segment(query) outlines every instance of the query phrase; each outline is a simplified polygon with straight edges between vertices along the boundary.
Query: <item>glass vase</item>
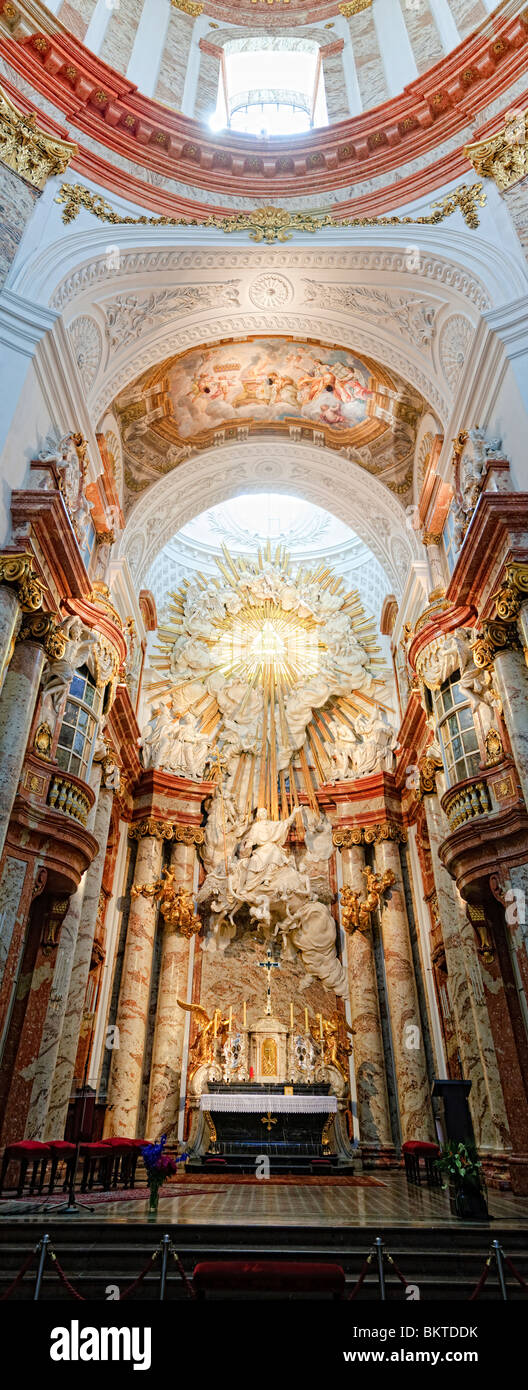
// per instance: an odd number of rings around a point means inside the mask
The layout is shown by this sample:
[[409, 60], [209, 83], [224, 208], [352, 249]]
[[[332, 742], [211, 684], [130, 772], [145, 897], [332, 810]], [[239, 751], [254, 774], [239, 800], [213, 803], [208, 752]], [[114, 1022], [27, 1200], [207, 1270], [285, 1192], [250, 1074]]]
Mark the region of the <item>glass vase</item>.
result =
[[154, 1182], [149, 1185], [149, 1193], [148, 1214], [154, 1216], [157, 1214], [159, 1201], [160, 1183]]

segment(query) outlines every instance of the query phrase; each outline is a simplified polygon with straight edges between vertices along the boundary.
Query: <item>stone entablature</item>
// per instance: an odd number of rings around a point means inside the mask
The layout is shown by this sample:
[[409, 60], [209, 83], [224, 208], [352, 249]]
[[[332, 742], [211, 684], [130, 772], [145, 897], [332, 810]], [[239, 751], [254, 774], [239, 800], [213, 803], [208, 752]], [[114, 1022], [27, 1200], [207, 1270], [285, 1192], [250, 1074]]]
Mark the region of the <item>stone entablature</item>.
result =
[[[200, 123], [141, 95], [134, 85], [78, 43], [46, 11], [37, 31], [29, 32], [17, 43], [7, 37], [0, 38], [0, 55], [90, 137], [155, 171], [224, 194], [227, 180], [232, 194], [241, 196], [296, 196], [302, 183], [303, 194], [339, 188], [395, 168], [432, 151], [457, 129], [466, 134], [468, 121], [510, 87], [526, 68], [527, 23], [522, 15], [497, 18], [492, 37], [486, 25], [390, 101], [356, 117], [296, 138], [294, 154], [288, 155], [282, 143], [260, 141], [254, 149], [246, 137], [225, 134], [215, 139]], [[175, 198], [158, 190], [155, 196], [138, 181], [112, 170], [81, 148], [73, 166], [100, 183], [103, 167], [105, 186], [132, 196], [135, 183], [137, 200], [162, 212], [174, 211]], [[414, 197], [468, 171], [462, 144], [439, 169], [421, 170], [407, 183], [415, 185]], [[391, 197], [399, 205], [413, 195], [400, 184]]]

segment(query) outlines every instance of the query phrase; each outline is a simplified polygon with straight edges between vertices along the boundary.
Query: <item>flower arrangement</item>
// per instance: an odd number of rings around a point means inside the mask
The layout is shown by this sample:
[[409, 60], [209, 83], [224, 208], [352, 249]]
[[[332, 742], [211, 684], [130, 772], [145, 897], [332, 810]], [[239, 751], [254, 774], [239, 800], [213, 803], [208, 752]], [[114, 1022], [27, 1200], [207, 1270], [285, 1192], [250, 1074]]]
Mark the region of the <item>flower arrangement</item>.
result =
[[186, 1153], [176, 1158], [163, 1152], [167, 1141], [167, 1136], [163, 1134], [157, 1142], [145, 1145], [141, 1151], [147, 1172], [147, 1180], [149, 1188], [149, 1212], [156, 1212], [158, 1207], [159, 1191], [165, 1180], [176, 1173], [178, 1164], [185, 1161], [188, 1156]]
[[443, 1146], [440, 1157], [436, 1162], [436, 1166], [446, 1177], [453, 1194], [452, 1206], [457, 1215], [462, 1217], [488, 1215], [482, 1168], [475, 1145], [470, 1142], [466, 1143], [450, 1141]]

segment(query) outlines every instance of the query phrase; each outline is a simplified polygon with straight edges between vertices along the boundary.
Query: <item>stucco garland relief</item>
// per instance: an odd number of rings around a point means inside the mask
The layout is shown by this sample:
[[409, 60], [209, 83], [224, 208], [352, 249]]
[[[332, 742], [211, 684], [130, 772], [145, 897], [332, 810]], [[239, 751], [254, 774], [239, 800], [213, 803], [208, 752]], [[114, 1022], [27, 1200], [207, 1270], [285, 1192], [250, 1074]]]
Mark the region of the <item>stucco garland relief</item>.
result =
[[145, 294], [140, 293], [119, 295], [112, 300], [103, 303], [106, 318], [105, 331], [110, 348], [115, 352], [132, 340], [143, 339], [148, 330], [160, 327], [166, 323], [172, 323], [176, 316], [189, 314], [209, 308], [215, 309], [219, 306], [239, 306], [239, 280], [230, 280], [222, 283], [182, 286], [173, 290], [165, 289], [155, 290]]
[[[85, 263], [62, 280], [52, 296], [49, 306], [60, 311], [72, 300], [110, 283], [118, 290], [120, 280], [144, 274], [179, 272], [217, 271], [284, 272], [340, 270], [365, 274], [402, 274], [409, 279], [408, 255], [398, 250], [348, 248], [342, 251], [313, 253], [305, 249], [289, 250], [283, 261], [277, 261], [277, 252], [259, 248], [226, 252], [172, 248], [149, 248], [128, 251], [119, 247], [119, 269], [109, 269], [107, 254]], [[491, 298], [482, 282], [463, 267], [437, 256], [424, 253], [420, 247], [420, 270], [412, 273], [413, 288], [421, 289], [421, 281], [433, 281], [450, 289], [472, 303], [481, 313], [492, 306]], [[138, 287], [138, 291], [148, 292], [148, 281]]]
[[369, 286], [356, 287], [342, 282], [320, 282], [304, 278], [304, 303], [341, 313], [351, 312], [372, 321], [385, 324], [388, 320], [395, 325], [401, 335], [419, 343], [421, 347], [430, 352], [436, 329], [435, 321], [437, 312], [443, 301], [417, 295], [407, 296]]
[[475, 332], [475, 327], [465, 315], [459, 314], [452, 314], [444, 323], [440, 331], [438, 347], [440, 363], [443, 373], [454, 393], [464, 369], [468, 354]]

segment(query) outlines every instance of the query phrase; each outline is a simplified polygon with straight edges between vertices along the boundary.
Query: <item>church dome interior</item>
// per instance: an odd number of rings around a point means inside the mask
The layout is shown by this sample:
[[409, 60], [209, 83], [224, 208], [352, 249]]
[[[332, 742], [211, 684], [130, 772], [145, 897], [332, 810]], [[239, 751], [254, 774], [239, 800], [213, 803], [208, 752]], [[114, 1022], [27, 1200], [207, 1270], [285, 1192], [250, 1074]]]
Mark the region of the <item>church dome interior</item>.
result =
[[528, 880], [528, 472], [525, 443], [528, 429], [528, 10], [517, 0], [0, 0], [0, 528], [0, 1211], [7, 1234], [0, 1300], [55, 1299], [80, 1289], [92, 1305], [142, 1289], [148, 1301], [231, 1302], [318, 1296], [385, 1302], [410, 1283], [433, 1302], [519, 1299], [528, 1273], [528, 961], [526, 927]]

